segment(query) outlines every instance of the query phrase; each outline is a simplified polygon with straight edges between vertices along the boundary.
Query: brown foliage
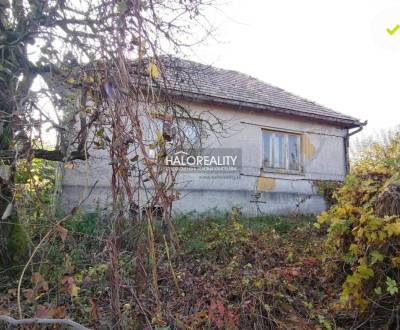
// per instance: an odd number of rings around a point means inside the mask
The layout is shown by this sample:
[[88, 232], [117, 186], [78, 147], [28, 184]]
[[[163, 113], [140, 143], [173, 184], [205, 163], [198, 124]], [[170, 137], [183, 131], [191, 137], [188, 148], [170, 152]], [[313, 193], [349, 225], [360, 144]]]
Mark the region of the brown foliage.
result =
[[378, 195], [374, 203], [375, 209], [376, 214], [381, 217], [388, 216], [400, 216], [400, 184], [389, 184], [387, 188]]

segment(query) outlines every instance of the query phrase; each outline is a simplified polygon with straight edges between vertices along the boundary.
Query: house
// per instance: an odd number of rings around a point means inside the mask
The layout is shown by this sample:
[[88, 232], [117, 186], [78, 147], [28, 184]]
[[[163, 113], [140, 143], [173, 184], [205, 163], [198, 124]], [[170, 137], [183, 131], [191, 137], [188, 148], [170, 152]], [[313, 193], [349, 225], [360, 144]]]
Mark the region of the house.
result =
[[[206, 113], [228, 124], [219, 138], [207, 138], [204, 145], [212, 151], [210, 155], [201, 158], [202, 165], [223, 166], [217, 169], [196, 171], [180, 173], [177, 185], [181, 198], [172, 204], [175, 212], [204, 211], [214, 208], [226, 210], [239, 206], [243, 213], [251, 215], [263, 213], [274, 214], [283, 214], [296, 211], [304, 213], [318, 213], [327, 208], [324, 199], [318, 193], [314, 183], [318, 181], [342, 181], [349, 169], [348, 149], [349, 136], [362, 129], [363, 123], [353, 117], [337, 112], [246, 75], [235, 71], [221, 69], [172, 57], [167, 60], [179, 69], [165, 74], [171, 81], [170, 93], [177, 102], [194, 113]], [[109, 203], [111, 195], [109, 165], [106, 155], [81, 163], [77, 163], [72, 169], [64, 168], [62, 200], [64, 204], [73, 205], [97, 179], [97, 184], [86, 204], [88, 208]], [[167, 159], [170, 163], [184, 161], [181, 155], [177, 154]], [[187, 153], [182, 154], [188, 161]]]

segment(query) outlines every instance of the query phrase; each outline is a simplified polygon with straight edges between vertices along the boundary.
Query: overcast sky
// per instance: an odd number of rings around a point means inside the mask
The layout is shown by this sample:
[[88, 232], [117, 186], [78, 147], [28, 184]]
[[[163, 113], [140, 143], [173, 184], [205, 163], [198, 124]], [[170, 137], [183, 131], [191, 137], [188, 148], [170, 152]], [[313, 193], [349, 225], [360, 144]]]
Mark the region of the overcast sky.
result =
[[392, 35], [386, 32], [386, 28], [393, 28], [400, 23], [400, 2], [391, 0], [337, 0], [333, 1], [313, 0], [233, 0], [228, 4], [220, 6], [221, 10], [216, 14], [210, 14], [210, 19], [216, 21], [218, 29], [216, 34], [218, 41], [209, 41], [205, 44], [198, 46], [192, 59], [197, 61], [243, 72], [338, 111], [348, 114], [363, 120], [368, 120], [367, 132], [390, 128], [400, 124], [400, 30]]

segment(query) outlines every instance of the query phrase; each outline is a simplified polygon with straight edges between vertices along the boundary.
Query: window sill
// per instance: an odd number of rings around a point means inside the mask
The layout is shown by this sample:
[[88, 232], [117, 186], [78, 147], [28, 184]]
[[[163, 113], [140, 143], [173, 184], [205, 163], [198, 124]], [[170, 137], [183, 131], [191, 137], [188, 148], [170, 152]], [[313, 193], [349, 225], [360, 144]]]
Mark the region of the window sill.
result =
[[290, 170], [283, 169], [267, 168], [261, 168], [261, 172], [264, 173], [280, 174], [291, 175], [303, 176], [305, 175], [304, 171]]

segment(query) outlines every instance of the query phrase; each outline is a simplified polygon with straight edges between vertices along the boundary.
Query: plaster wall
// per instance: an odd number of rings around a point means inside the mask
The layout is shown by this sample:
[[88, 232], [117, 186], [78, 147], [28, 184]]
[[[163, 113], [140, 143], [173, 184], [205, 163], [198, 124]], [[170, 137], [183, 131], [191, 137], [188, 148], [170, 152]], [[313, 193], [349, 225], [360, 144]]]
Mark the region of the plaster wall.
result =
[[[184, 104], [192, 113], [201, 113], [203, 118], [211, 120], [216, 117], [224, 124], [223, 134], [210, 135], [205, 142], [205, 147], [214, 148], [241, 148], [242, 163], [241, 170], [233, 173], [215, 172], [182, 173], [178, 175], [177, 185], [181, 198], [174, 203], [173, 207], [176, 212], [196, 211], [200, 212], [215, 208], [222, 210], [227, 210], [233, 207], [240, 207], [243, 213], [253, 215], [261, 212], [271, 214], [285, 214], [296, 211], [304, 213], [319, 213], [327, 207], [322, 197], [318, 195], [313, 184], [314, 180], [343, 180], [346, 170], [344, 140], [347, 130], [297, 117], [279, 116], [268, 113], [191, 103]], [[111, 169], [107, 153], [103, 150], [90, 150], [91, 160], [83, 162], [76, 162], [73, 168], [64, 168], [63, 189], [61, 200], [65, 207], [75, 205], [79, 199], [85, 197], [93, 184], [97, 181], [96, 187], [85, 203], [85, 207], [89, 209], [96, 207], [107, 208], [111, 200]], [[262, 129], [296, 133], [301, 135], [300, 160], [302, 172], [294, 174], [268, 172], [262, 168]]]

